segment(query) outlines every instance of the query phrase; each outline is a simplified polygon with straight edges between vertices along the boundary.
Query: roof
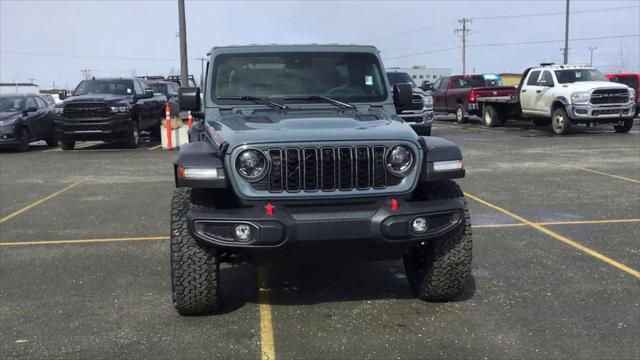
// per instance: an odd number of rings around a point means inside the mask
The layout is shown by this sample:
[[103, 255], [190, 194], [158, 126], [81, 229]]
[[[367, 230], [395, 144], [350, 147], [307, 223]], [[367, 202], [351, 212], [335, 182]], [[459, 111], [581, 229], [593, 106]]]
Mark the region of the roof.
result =
[[214, 52], [267, 52], [267, 50], [273, 51], [290, 52], [294, 52], [295, 50], [306, 51], [324, 51], [328, 52], [335, 51], [339, 52], [349, 50], [356, 52], [372, 52], [379, 53], [378, 49], [374, 46], [370, 45], [342, 44], [318, 44], [311, 43], [307, 44], [259, 44], [239, 45], [217, 46], [213, 47], [207, 55], [209, 55]]
[[560, 69], [564, 69], [585, 68], [593, 68], [595, 67], [585, 64], [542, 64], [538, 67], [533, 67], [536, 68], [543, 68], [556, 69], [556, 70]]

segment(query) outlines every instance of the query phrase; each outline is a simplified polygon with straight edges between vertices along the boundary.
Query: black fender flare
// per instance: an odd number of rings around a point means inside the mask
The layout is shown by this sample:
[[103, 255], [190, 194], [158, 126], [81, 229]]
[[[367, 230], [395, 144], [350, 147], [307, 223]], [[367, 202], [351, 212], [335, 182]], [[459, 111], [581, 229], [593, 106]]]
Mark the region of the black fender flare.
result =
[[[199, 141], [182, 145], [178, 154], [173, 158], [174, 170], [174, 176], [176, 187], [207, 188], [219, 189], [228, 187], [228, 183], [223, 160], [220, 156], [220, 152], [216, 146], [207, 141]], [[198, 180], [181, 178], [178, 172], [180, 167], [185, 168], [217, 168], [218, 179], [206, 179]]]
[[466, 177], [464, 168], [454, 170], [440, 171], [436, 172], [434, 169], [434, 162], [462, 160], [462, 153], [458, 145], [453, 142], [440, 137], [426, 136], [420, 136], [420, 143], [423, 145], [424, 155], [419, 182], [425, 182], [446, 180]]

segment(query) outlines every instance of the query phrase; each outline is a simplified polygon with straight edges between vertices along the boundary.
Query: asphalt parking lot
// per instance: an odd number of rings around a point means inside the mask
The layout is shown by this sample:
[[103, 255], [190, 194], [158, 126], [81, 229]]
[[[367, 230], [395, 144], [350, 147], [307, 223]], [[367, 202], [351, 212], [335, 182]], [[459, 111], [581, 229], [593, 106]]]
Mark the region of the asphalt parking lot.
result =
[[338, 264], [331, 262], [301, 267], [286, 266], [256, 269], [246, 264], [222, 269], [224, 310], [216, 316], [180, 317], [171, 304], [168, 237], [170, 196], [174, 185], [170, 160], [176, 152], [164, 151], [151, 142], [136, 150], [119, 149], [100, 144], [88, 144], [73, 152], [37, 145], [28, 154], [0, 151], [0, 358], [232, 358], [236, 359], [299, 358], [598, 358], [640, 359], [640, 135], [638, 122], [629, 134], [615, 134], [610, 127], [577, 130], [566, 136], [556, 136], [518, 121], [499, 128], [484, 128], [477, 122], [461, 126], [451, 121], [437, 121], [432, 134], [450, 139], [462, 146], [468, 177], [461, 182], [467, 194], [473, 220], [474, 254], [472, 275], [467, 291], [453, 303], [426, 303], [412, 298], [401, 262]]

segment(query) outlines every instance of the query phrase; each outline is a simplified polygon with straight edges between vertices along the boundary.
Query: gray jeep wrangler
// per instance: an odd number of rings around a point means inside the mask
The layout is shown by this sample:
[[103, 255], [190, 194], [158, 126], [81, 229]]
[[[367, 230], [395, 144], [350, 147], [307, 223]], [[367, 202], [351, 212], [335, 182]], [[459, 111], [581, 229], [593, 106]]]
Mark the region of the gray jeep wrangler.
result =
[[221, 263], [330, 260], [335, 261], [403, 259], [409, 284], [418, 297], [425, 300], [451, 300], [463, 291], [470, 271], [472, 248], [470, 219], [463, 193], [452, 179], [464, 177], [461, 152], [455, 144], [441, 138], [419, 136], [396, 113], [395, 108], [412, 102], [411, 84], [398, 84], [391, 93], [378, 50], [370, 46], [309, 45], [271, 46], [214, 47], [209, 55], [203, 97], [198, 88], [183, 87], [179, 91], [180, 109], [192, 110], [198, 120], [190, 133], [190, 143], [183, 146], [174, 160], [176, 190], [173, 195], [171, 214], [171, 258], [173, 302], [179, 314], [192, 315], [214, 312], [219, 306]]

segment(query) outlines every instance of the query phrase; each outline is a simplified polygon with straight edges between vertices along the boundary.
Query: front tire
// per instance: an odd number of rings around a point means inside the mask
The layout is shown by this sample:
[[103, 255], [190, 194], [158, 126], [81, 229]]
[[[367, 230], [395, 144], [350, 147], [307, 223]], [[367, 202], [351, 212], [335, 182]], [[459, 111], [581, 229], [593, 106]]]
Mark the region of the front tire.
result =
[[56, 138], [55, 137], [51, 137], [44, 140], [46, 141], [48, 147], [54, 147], [58, 146], [58, 142]]
[[501, 115], [499, 111], [494, 107], [488, 104], [484, 109], [483, 114], [483, 124], [487, 127], [497, 127], [502, 125], [503, 120]]
[[16, 147], [17, 150], [21, 152], [25, 152], [29, 150], [30, 144], [30, 137], [29, 132], [25, 127], [21, 127], [16, 135], [16, 136], [18, 143]]
[[174, 189], [171, 212], [171, 237], [170, 241], [172, 292], [174, 306], [180, 315], [200, 315], [210, 313], [218, 309], [219, 267], [219, 259], [214, 250], [200, 246], [190, 234], [187, 224], [187, 214], [193, 206], [190, 201], [191, 189], [185, 188]]
[[626, 133], [630, 131], [633, 126], [633, 118], [628, 118], [630, 119], [624, 119], [622, 125], [617, 125], [619, 124], [614, 125], [614, 129], [616, 133]]
[[136, 121], [132, 121], [130, 125], [130, 127], [128, 135], [126, 139], [125, 140], [125, 147], [130, 148], [137, 148], [139, 144], [139, 129], [138, 125]]
[[468, 122], [469, 117], [465, 114], [464, 107], [462, 103], [459, 103], [456, 107], [455, 119], [458, 124], [463, 124]]
[[[456, 228], [440, 238], [426, 241], [425, 244], [412, 249], [404, 257], [405, 271], [412, 290], [420, 299], [430, 301], [445, 301], [452, 300], [464, 290], [471, 271], [472, 251], [472, 238], [470, 216], [465, 202], [464, 217], [461, 224]], [[450, 180], [431, 184], [428, 190], [427, 199], [440, 199], [463, 198], [464, 195], [456, 183]]]
[[559, 135], [563, 135], [567, 134], [570, 130], [571, 126], [571, 120], [568, 116], [564, 107], [558, 107], [553, 111], [552, 116], [552, 129], [555, 134]]

